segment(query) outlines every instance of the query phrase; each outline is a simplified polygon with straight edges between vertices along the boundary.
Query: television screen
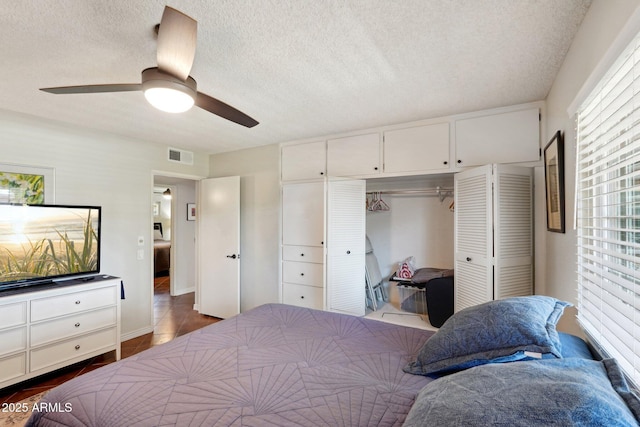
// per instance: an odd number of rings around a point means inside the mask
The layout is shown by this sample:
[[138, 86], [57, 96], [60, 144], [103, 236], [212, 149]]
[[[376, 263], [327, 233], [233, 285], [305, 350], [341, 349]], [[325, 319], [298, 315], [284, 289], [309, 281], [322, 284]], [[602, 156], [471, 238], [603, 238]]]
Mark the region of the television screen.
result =
[[0, 290], [43, 283], [49, 283], [53, 280], [71, 276], [95, 274], [100, 272], [100, 242], [101, 208], [92, 206], [32, 205], [0, 205]]

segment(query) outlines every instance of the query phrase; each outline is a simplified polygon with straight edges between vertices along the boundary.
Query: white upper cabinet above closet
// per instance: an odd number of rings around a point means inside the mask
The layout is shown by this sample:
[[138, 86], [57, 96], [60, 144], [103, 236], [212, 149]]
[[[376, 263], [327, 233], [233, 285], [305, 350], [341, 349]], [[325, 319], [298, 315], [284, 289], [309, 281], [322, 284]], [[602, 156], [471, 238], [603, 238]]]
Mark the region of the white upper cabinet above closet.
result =
[[387, 131], [384, 134], [384, 173], [398, 173], [428, 171], [449, 168], [449, 122]]
[[325, 141], [314, 142], [291, 145], [283, 145], [281, 149], [281, 176], [283, 181], [318, 179], [323, 178], [326, 174], [326, 146]]
[[282, 186], [282, 233], [283, 245], [306, 246], [315, 246], [322, 247], [324, 243], [324, 211], [325, 185], [323, 180], [322, 182], [312, 182], [287, 184]]
[[455, 120], [456, 159], [456, 166], [465, 167], [496, 163], [537, 162], [540, 157], [540, 113], [537, 107], [515, 111]]
[[377, 174], [381, 172], [380, 145], [380, 133], [372, 133], [367, 134], [327, 140], [327, 171], [329, 176], [336, 176], [340, 177], [349, 176], [364, 176]]

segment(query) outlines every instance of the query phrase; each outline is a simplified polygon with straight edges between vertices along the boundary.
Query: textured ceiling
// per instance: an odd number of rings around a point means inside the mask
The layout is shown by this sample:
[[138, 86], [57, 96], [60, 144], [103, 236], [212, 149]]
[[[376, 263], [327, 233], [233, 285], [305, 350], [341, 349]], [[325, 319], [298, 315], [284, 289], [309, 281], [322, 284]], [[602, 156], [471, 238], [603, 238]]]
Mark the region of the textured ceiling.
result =
[[173, 0], [169, 5], [198, 20], [198, 45], [191, 74], [198, 83], [198, 90], [227, 102], [261, 122], [250, 130], [195, 108], [179, 116], [160, 112], [148, 105], [141, 92], [102, 94], [53, 95], [37, 90], [42, 87], [110, 83], [139, 83], [142, 69], [156, 66], [154, 27], [160, 20], [166, 2], [153, 0], [0, 0], [0, 109], [15, 111], [166, 145], [212, 153], [300, 139], [545, 99], [591, 0], [239, 0]]

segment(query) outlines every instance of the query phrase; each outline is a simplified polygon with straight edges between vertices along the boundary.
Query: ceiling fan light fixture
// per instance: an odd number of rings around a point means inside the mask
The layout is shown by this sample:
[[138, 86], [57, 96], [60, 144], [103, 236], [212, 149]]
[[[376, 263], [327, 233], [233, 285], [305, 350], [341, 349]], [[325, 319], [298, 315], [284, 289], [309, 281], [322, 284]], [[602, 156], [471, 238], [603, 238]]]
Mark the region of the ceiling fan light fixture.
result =
[[147, 100], [151, 105], [160, 110], [171, 113], [179, 113], [187, 111], [194, 105], [197, 94], [195, 80], [189, 77], [184, 81], [160, 71], [156, 68], [151, 68], [142, 71], [142, 89]]

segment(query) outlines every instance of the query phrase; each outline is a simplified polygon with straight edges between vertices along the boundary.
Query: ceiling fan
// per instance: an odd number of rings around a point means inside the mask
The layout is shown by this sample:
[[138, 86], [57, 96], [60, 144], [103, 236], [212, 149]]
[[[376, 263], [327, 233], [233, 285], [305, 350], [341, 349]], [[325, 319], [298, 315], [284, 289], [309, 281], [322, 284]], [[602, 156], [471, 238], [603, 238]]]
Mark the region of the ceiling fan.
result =
[[194, 61], [196, 45], [197, 21], [177, 10], [166, 6], [160, 23], [157, 27], [158, 36], [157, 47], [157, 67], [149, 68], [142, 71], [141, 83], [89, 85], [43, 88], [40, 90], [55, 94], [100, 93], [109, 92], [143, 91], [147, 100], [155, 107], [164, 111], [177, 113], [186, 111], [194, 105], [221, 117], [249, 128], [258, 125], [257, 121], [231, 106], [219, 100], [198, 91], [196, 82], [189, 74]]

